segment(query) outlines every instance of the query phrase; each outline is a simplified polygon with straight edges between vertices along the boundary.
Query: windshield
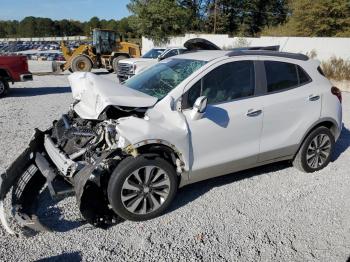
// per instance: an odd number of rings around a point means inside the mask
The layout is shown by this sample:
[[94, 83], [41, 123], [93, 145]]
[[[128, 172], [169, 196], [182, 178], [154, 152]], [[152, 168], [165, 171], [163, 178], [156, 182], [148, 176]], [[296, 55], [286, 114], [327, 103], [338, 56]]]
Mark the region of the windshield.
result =
[[155, 59], [159, 57], [159, 55], [160, 55], [166, 50], [164, 49], [151, 49], [151, 50], [147, 52], [147, 53], [142, 56], [142, 58], [150, 58]]
[[131, 78], [123, 83], [128, 87], [134, 89], [160, 99], [164, 97], [172, 90], [193, 73], [203, 66], [207, 61], [203, 61], [184, 59], [172, 59], [161, 62], [150, 68]]

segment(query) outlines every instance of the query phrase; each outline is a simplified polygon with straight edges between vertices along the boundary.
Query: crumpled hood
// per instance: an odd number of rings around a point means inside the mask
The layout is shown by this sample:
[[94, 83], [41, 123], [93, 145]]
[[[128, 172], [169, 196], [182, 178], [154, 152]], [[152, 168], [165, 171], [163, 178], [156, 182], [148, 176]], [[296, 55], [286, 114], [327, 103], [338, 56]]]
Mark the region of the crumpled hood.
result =
[[155, 60], [157, 61], [157, 59], [148, 58], [144, 58], [140, 57], [142, 58], [130, 58], [121, 60], [117, 63], [124, 63], [131, 64], [143, 62], [147, 62]]
[[79, 101], [74, 107], [75, 112], [83, 119], [98, 119], [99, 115], [109, 106], [116, 106], [142, 108], [151, 107], [157, 102], [157, 98], [148, 95], [115, 82], [96, 75], [92, 73], [79, 72], [71, 74], [68, 78], [71, 86], [73, 98]]

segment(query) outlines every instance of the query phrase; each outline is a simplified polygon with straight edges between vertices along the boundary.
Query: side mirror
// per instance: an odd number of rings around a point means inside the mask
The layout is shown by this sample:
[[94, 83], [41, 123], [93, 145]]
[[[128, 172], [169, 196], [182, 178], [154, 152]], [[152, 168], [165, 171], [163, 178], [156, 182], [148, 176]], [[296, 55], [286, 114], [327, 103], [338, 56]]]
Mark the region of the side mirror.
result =
[[191, 119], [194, 120], [198, 120], [202, 118], [206, 110], [207, 106], [207, 102], [208, 100], [206, 96], [202, 96], [198, 98], [197, 99], [194, 104], [191, 114]]

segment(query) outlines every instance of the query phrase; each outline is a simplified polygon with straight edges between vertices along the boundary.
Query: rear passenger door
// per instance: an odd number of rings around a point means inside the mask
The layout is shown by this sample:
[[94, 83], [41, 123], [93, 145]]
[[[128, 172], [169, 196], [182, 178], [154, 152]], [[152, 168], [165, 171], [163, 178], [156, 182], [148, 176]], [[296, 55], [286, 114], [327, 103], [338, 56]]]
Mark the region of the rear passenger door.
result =
[[321, 110], [321, 97], [319, 91], [308, 74], [303, 70], [301, 66], [292, 62], [286, 63], [287, 62], [266, 60], [262, 62], [264, 66], [266, 74], [266, 92], [263, 98], [264, 109], [263, 110], [263, 126], [260, 149], [259, 162], [271, 160], [294, 155], [306, 131], [319, 119]]

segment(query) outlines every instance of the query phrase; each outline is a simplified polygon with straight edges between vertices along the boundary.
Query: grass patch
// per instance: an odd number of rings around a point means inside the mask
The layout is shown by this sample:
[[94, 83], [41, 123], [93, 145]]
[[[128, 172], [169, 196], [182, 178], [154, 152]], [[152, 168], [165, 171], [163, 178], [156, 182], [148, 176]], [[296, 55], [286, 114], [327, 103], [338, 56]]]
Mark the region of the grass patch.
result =
[[327, 61], [321, 63], [321, 67], [325, 74], [327, 78], [332, 79], [337, 81], [350, 80], [350, 61], [342, 59], [342, 58], [333, 57]]

